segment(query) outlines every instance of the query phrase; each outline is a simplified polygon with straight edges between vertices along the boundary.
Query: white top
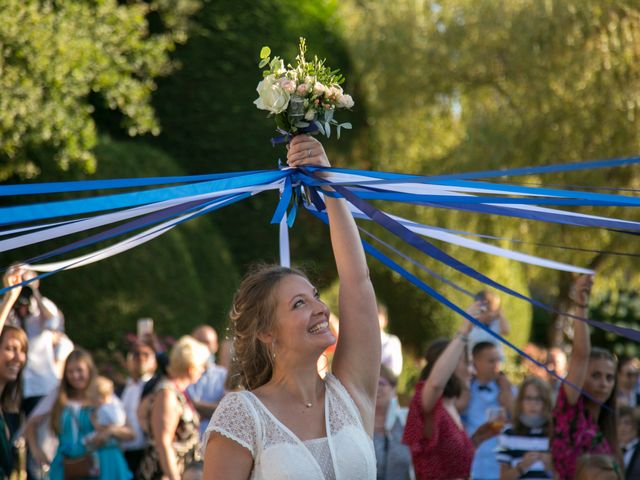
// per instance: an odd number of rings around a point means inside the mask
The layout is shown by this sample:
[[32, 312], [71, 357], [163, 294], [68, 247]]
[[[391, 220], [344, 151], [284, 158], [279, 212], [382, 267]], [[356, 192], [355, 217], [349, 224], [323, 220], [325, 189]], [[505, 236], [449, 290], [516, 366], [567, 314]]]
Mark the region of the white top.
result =
[[322, 480], [326, 478], [340, 480], [376, 480], [376, 461], [372, 438], [366, 433], [358, 410], [353, 400], [338, 379], [329, 373], [325, 379], [326, 383], [325, 400], [326, 443], [329, 447], [325, 449], [321, 438], [303, 442], [273, 415], [255, 395], [248, 391], [233, 392], [226, 395], [220, 403], [210, 421], [203, 442], [204, 451], [210, 434], [213, 430], [236, 442], [250, 451], [254, 461], [251, 480], [283, 480], [287, 479]]
[[391, 371], [396, 377], [401, 374], [403, 362], [401, 342], [397, 336], [381, 331], [381, 363], [391, 370]]
[[[471, 330], [468, 336], [469, 341], [468, 344], [469, 351], [472, 351], [475, 345], [482, 342], [489, 342], [495, 344], [500, 354], [501, 359], [504, 359], [504, 348], [501, 342], [481, 328], [476, 326], [474, 326]], [[500, 334], [500, 324], [499, 319], [495, 318], [491, 322], [487, 327], [494, 332]]]
[[113, 394], [108, 403], [105, 403], [99, 406], [96, 411], [96, 420], [99, 425], [106, 426], [113, 425], [123, 427], [126, 423], [126, 414], [122, 403], [118, 397]]
[[[29, 347], [27, 357], [27, 362], [23, 374], [23, 394], [25, 398], [37, 396], [45, 396], [57, 388], [59, 381], [58, 372], [55, 367], [57, 361], [64, 361], [73, 350], [74, 346], [70, 339], [64, 334], [57, 334], [49, 329], [44, 329], [38, 334], [29, 338]], [[57, 346], [54, 346], [54, 335], [60, 335]]]
[[137, 450], [145, 448], [148, 443], [146, 436], [140, 425], [137, 412], [140, 402], [143, 389], [146, 383], [153, 376], [146, 375], [136, 381], [129, 378], [123, 391], [121, 399], [129, 425], [133, 429], [135, 437], [129, 441], [120, 443], [123, 450]]

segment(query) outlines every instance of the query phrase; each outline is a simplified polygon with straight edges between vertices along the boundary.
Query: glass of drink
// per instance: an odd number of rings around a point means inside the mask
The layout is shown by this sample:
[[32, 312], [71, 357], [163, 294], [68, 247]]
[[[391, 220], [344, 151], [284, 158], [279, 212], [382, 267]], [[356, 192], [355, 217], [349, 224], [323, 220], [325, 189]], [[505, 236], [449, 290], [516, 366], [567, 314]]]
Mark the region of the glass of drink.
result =
[[506, 410], [502, 407], [491, 407], [486, 410], [487, 421], [492, 429], [496, 432], [501, 431], [504, 426], [506, 422]]

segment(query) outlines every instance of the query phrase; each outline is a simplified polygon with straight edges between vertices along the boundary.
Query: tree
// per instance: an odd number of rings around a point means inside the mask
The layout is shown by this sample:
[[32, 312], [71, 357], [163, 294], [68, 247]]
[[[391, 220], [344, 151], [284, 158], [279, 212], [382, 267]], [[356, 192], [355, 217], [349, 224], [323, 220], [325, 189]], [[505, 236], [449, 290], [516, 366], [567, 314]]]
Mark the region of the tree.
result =
[[[0, 182], [16, 174], [21, 178], [32, 178], [54, 161], [56, 168], [66, 170], [76, 164], [89, 173], [95, 171], [95, 156], [92, 150], [97, 140], [96, 127], [92, 115], [95, 102], [122, 113], [123, 125], [129, 135], [160, 132], [151, 103], [151, 95], [156, 87], [155, 78], [170, 72], [174, 66], [168, 56], [177, 42], [186, 40], [185, 32], [188, 16], [197, 9], [199, 2], [192, 0], [169, 2], [164, 0], [119, 2], [115, 0], [72, 2], [57, 2], [53, 0], [5, 0], [0, 6]], [[148, 18], [152, 12], [164, 27], [160, 33], [150, 34]]]
[[[321, 58], [327, 58], [327, 65], [349, 72], [348, 56], [339, 34], [338, 2], [334, 0], [303, 2], [288, 0], [239, 0], [234, 2], [208, 2], [192, 19], [193, 26], [187, 43], [176, 50], [175, 58], [183, 66], [180, 70], [159, 81], [159, 89], [153, 100], [164, 132], [157, 137], [146, 137], [150, 143], [170, 153], [188, 173], [204, 173], [277, 168], [279, 158], [284, 160], [286, 153], [284, 146], [272, 147], [269, 139], [276, 134], [273, 121], [255, 107], [256, 87], [262, 76], [258, 63], [261, 46], [269, 45], [274, 53], [290, 61], [295, 60], [299, 36], [306, 37], [310, 56], [316, 54]], [[228, 239], [236, 263], [241, 269], [256, 261], [277, 261], [278, 228], [268, 224], [277, 202], [277, 194], [269, 192], [220, 211], [211, 218]], [[329, 282], [332, 261], [324, 225], [303, 213], [298, 216], [291, 235], [293, 261], [299, 264], [313, 261], [323, 281]], [[343, 161], [353, 144], [354, 135], [346, 131], [340, 141], [322, 139], [334, 160]], [[348, 82], [345, 87], [349, 92], [352, 85]]]
[[[640, 78], [640, 12], [635, 2], [577, 1], [446, 0], [442, 1], [400, 0], [395, 2], [353, 1], [344, 3], [345, 32], [362, 90], [366, 93], [372, 141], [369, 152], [376, 168], [430, 174], [575, 161], [635, 154], [639, 146], [638, 90]], [[420, 215], [433, 225], [530, 241], [574, 246], [578, 238], [580, 247], [607, 250], [625, 249], [627, 242], [624, 234], [582, 229], [432, 209]], [[446, 250], [479, 269], [514, 286], [512, 276], [546, 302], [560, 305], [570, 280], [559, 273], [480, 257], [476, 254], [451, 247]], [[604, 279], [598, 286], [611, 287], [626, 277], [638, 283], [637, 264], [627, 258], [517, 245], [518, 249], [572, 263], [596, 266]], [[640, 173], [636, 167], [611, 170], [507, 180], [629, 188], [638, 188]], [[518, 315], [516, 332], [526, 332], [527, 306]], [[400, 211], [415, 219], [417, 209], [407, 208]], [[624, 216], [627, 212], [611, 208], [606, 214]], [[438, 268], [437, 272], [450, 277], [449, 270]], [[586, 214], [597, 210], [582, 208]], [[514, 246], [504, 241], [501, 246]]]

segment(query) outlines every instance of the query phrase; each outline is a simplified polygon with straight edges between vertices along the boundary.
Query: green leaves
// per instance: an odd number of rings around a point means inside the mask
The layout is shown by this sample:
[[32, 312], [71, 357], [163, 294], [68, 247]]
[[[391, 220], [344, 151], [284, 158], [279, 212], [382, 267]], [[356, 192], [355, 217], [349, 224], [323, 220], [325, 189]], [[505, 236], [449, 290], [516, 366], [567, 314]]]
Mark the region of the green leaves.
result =
[[[260, 52], [260, 57], [261, 61], [259, 63], [259, 68], [263, 68], [270, 63], [270, 59], [271, 49], [267, 46], [263, 46]], [[267, 72], [263, 72], [265, 77], [269, 74], [268, 70]]]
[[[157, 135], [160, 130], [151, 102], [151, 96], [156, 87], [155, 78], [170, 72], [174, 68], [169, 56], [176, 43], [185, 39], [186, 17], [198, 8], [199, 2], [192, 0], [173, 1], [172, 14], [167, 13], [167, 0], [119, 2], [115, 0], [95, 2], [57, 2], [54, 9], [49, 1], [19, 0], [5, 0], [0, 11], [0, 145], [0, 181], [16, 174], [22, 177], [32, 177], [38, 174], [41, 165], [51, 163], [64, 170], [77, 166], [88, 172], [95, 170], [95, 158], [92, 150], [96, 143], [96, 128], [93, 116], [93, 102], [103, 103], [108, 109], [118, 111], [122, 119], [122, 125], [130, 135], [150, 134]], [[150, 10], [167, 19], [163, 33], [151, 34], [147, 20]]]
[[260, 52], [260, 59], [268, 59], [271, 53], [271, 49], [267, 46], [263, 46]]

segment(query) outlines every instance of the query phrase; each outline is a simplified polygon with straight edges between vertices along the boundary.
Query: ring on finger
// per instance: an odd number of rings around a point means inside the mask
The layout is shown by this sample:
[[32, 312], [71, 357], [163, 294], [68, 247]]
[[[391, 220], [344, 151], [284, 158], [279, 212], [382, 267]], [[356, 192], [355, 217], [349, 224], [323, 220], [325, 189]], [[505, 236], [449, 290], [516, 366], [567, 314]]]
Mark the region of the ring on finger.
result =
[[307, 152], [307, 156], [308, 158], [311, 157], [311, 153], [312, 153], [311, 149], [308, 149]]

